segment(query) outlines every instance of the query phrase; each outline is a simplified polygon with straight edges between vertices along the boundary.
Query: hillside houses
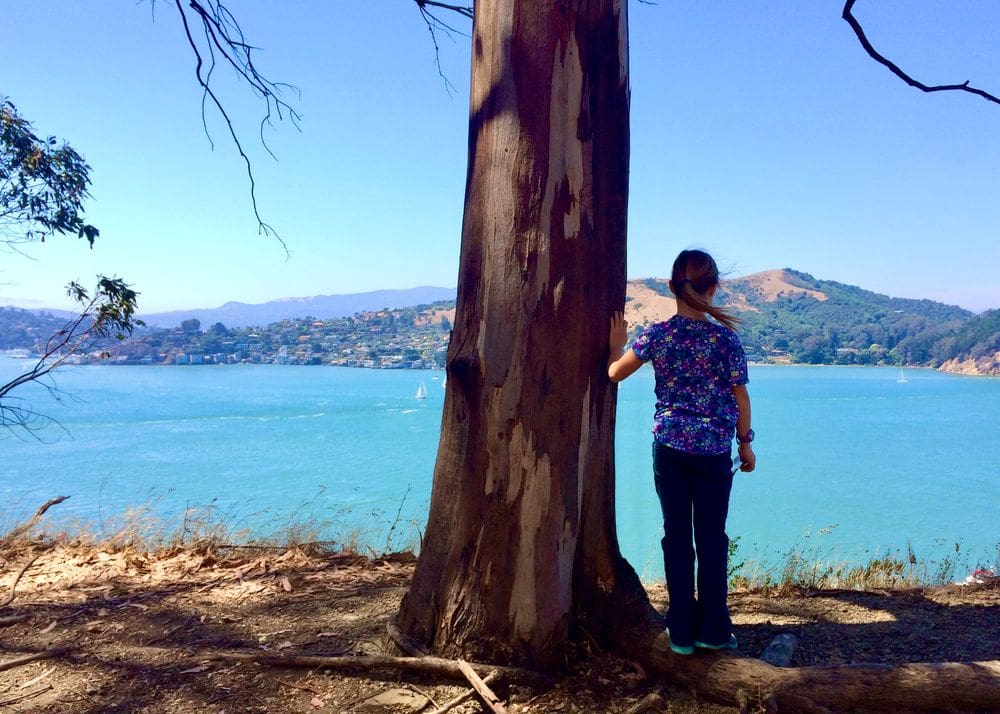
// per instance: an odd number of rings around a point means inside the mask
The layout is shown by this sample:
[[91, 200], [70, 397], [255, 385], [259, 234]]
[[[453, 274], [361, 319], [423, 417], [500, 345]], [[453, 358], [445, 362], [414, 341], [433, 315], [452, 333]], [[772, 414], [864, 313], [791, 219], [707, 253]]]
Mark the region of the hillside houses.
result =
[[[394, 309], [358, 313], [351, 317], [323, 320], [310, 317], [283, 320], [264, 327], [229, 329], [219, 323], [203, 331], [197, 320], [185, 321], [183, 326], [169, 330], [149, 331], [111, 349], [106, 357], [95, 355], [83, 356], [84, 363], [123, 364], [211, 365], [245, 363], [297, 365], [326, 365], [388, 369], [419, 369], [443, 367], [450, 332], [449, 309], [416, 308]], [[433, 315], [433, 319], [426, 317], [427, 310]]]

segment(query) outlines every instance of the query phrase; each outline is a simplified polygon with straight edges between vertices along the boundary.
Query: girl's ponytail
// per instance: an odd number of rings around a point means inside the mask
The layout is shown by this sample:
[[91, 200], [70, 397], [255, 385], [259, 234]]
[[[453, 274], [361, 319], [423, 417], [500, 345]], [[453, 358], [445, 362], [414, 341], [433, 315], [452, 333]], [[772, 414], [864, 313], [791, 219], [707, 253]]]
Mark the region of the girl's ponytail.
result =
[[685, 250], [680, 253], [674, 263], [671, 278], [674, 293], [677, 299], [684, 302], [697, 311], [704, 312], [734, 332], [740, 321], [730, 310], [715, 306], [703, 297], [711, 288], [719, 283], [719, 271], [713, 258], [708, 254], [699, 250]]

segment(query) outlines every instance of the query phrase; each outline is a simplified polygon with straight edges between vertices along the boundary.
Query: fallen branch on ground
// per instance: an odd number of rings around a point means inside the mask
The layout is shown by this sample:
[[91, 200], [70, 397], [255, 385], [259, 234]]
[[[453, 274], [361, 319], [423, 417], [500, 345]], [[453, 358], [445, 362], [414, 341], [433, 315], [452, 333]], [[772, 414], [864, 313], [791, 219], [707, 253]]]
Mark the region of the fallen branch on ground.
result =
[[[462, 704], [475, 696], [475, 689], [470, 689], [445, 703], [431, 712], [429, 714], [443, 714]], [[493, 671], [481, 680], [488, 685], [499, 679], [498, 673]]]
[[8, 595], [0, 604], [0, 608], [5, 607], [15, 600], [16, 592], [16, 587], [22, 577], [35, 561], [40, 557], [41, 553], [36, 553], [21, 567], [10, 586], [10, 590]]
[[25, 694], [19, 695], [6, 699], [0, 701], [0, 707], [6, 707], [11, 706], [40, 695], [53, 689], [52, 685], [46, 685], [45, 687]]
[[58, 657], [73, 651], [73, 648], [52, 648], [4, 662], [0, 663], [0, 671], [4, 671], [28, 664], [37, 661]]
[[494, 714], [506, 714], [507, 710], [500, 699], [489, 687], [484, 681], [466, 661], [459, 659], [457, 662], [458, 667], [475, 692], [482, 705], [490, 710]]
[[[465, 675], [456, 661], [437, 657], [345, 656], [278, 655], [261, 652], [224, 652], [214, 651], [194, 655], [201, 659], [237, 662], [252, 662], [268, 666], [296, 668], [315, 668], [357, 670], [392, 670], [440, 676], [458, 680], [466, 680]], [[508, 682], [539, 688], [549, 688], [553, 682], [552, 677], [536, 672], [520, 668], [467, 663], [478, 675], [485, 676], [495, 671], [499, 677]]]
[[30, 614], [19, 614], [0, 618], [0, 627], [5, 627], [32, 619]]

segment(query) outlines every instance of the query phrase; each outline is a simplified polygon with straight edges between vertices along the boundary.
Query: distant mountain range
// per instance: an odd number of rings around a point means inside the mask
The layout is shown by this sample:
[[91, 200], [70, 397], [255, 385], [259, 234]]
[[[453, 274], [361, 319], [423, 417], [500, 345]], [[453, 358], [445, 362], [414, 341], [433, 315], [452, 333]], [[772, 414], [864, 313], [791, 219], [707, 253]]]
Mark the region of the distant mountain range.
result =
[[[1000, 374], [1000, 309], [977, 315], [961, 308], [927, 300], [893, 298], [835, 281], [818, 279], [804, 272], [782, 268], [724, 281], [715, 302], [731, 307], [742, 320], [739, 332], [749, 355], [761, 361], [813, 364], [902, 364], [932, 366], [973, 373]], [[175, 311], [141, 316], [151, 328], [177, 328], [182, 321], [198, 320], [203, 331], [220, 322], [227, 328], [262, 327], [284, 320], [300, 318], [327, 320], [388, 308], [427, 308], [430, 304], [455, 300], [454, 288], [420, 287], [411, 289], [285, 299], [259, 304], [231, 302], [218, 308]], [[664, 278], [649, 278], [628, 281], [625, 317], [636, 330], [674, 314], [675, 303]], [[0, 309], [0, 349], [28, 348], [61, 326], [53, 311], [6, 309]]]
[[356, 313], [387, 308], [401, 308], [455, 299], [456, 290], [452, 288], [423, 286], [407, 289], [388, 289], [361, 293], [326, 295], [283, 299], [257, 304], [230, 302], [216, 308], [181, 310], [139, 315], [148, 326], [170, 328], [178, 326], [182, 320], [197, 319], [206, 327], [219, 322], [228, 327], [261, 326], [285, 319], [309, 317], [322, 320], [350, 316]]

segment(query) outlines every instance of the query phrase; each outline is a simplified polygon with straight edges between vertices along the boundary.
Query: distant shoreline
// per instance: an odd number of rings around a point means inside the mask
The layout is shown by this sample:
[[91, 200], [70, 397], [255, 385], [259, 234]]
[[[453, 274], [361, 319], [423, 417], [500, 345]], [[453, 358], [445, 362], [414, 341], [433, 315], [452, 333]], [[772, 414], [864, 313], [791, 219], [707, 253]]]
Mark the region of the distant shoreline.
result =
[[[782, 368], [807, 368], [811, 367], [840, 368], [929, 370], [959, 376], [996, 378], [1000, 376], [1000, 364], [994, 361], [992, 369], [982, 369], [972, 359], [952, 366], [947, 363], [938, 368], [921, 365], [862, 365], [821, 363], [815, 364], [784, 362], [771, 362], [749, 361], [748, 365], [753, 367]], [[269, 362], [253, 362], [245, 361], [233, 363], [178, 364], [169, 362], [155, 363], [136, 363], [120, 364], [108, 360], [101, 362], [74, 363], [68, 361], [65, 366], [80, 367], [100, 366], [105, 367], [201, 367], [257, 365], [262, 366], [333, 367], [340, 367], [349, 369], [434, 371], [441, 372], [446, 371], [441, 367], [421, 367], [395, 366], [389, 367], [335, 364], [277, 364]], [[37, 359], [37, 356], [23, 354], [24, 350], [0, 350], [0, 356], [12, 360], [26, 360]]]

